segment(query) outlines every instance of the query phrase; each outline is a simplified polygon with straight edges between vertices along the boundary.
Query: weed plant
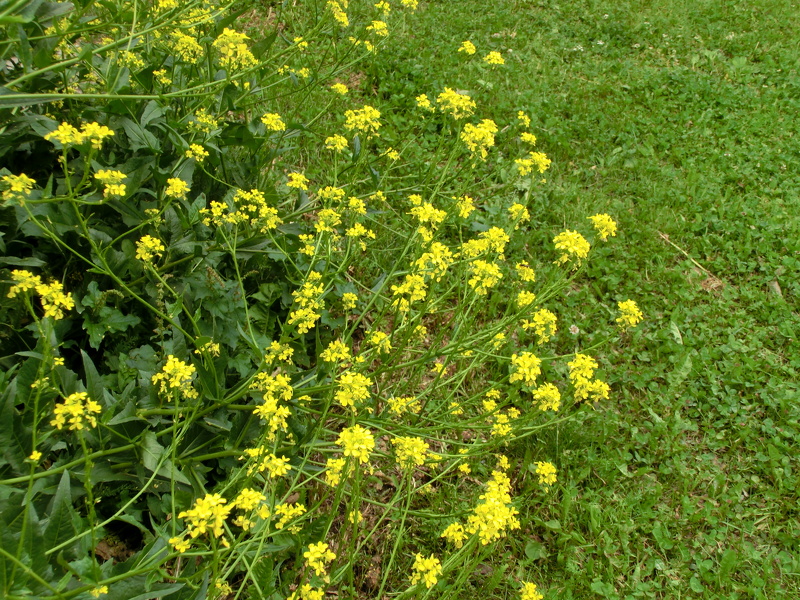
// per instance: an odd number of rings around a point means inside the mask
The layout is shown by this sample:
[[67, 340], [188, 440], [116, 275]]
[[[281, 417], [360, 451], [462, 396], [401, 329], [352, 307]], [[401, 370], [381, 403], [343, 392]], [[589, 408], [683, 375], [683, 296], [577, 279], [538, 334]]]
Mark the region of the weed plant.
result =
[[[261, 6], [207, 2], [59, 3], [18, 1], [2, 5], [2, 144], [3, 373], [0, 377], [0, 594], [5, 598], [261, 598], [315, 600], [329, 597], [461, 598], [486, 558], [502, 553], [509, 534], [520, 527], [516, 480], [533, 474], [544, 497], [557, 481], [555, 458], [519, 461], [506, 453], [609, 399], [610, 389], [592, 355], [643, 319], [635, 301], [626, 298], [593, 324], [595, 338], [584, 347], [558, 323], [563, 295], [577, 285], [596, 249], [616, 236], [616, 222], [603, 212], [559, 228], [538, 229], [528, 209], [544, 192], [551, 161], [537, 146], [527, 111], [515, 106], [495, 122], [480, 113], [492, 97], [443, 83], [418, 88], [411, 97], [373, 98], [366, 84], [391, 30], [412, 27], [417, 0], [374, 4], [342, 0]], [[489, 81], [503, 73], [505, 57], [496, 50], [481, 56], [466, 42], [462, 47], [467, 76]], [[507, 582], [525, 600], [543, 597], [521, 571]]]

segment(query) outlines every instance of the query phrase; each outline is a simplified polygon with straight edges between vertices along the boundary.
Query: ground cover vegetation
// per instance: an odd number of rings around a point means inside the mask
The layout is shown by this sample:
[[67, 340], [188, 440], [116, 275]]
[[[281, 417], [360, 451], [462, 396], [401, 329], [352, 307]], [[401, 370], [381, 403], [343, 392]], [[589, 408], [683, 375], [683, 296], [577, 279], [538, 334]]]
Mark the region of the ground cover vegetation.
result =
[[3, 374], [0, 384], [0, 589], [7, 598], [323, 598], [327, 597], [648, 598], [789, 597], [797, 587], [797, 355], [798, 179], [790, 163], [798, 82], [790, 4], [773, 7], [785, 18], [755, 6], [614, 3], [443, 3], [339, 1], [249, 5], [157, 1], [152, 4], [10, 2], [3, 6], [2, 134]]

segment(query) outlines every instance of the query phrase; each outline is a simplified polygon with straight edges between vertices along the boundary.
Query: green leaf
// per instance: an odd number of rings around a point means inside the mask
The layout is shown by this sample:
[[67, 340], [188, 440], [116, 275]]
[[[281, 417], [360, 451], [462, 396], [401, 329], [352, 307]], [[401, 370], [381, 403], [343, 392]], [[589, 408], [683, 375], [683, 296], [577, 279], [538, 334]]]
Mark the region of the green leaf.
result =
[[166, 449], [158, 442], [155, 433], [148, 431], [143, 435], [143, 442], [141, 447], [142, 455], [142, 463], [147, 470], [154, 472], [168, 480], [171, 478], [180, 483], [191, 486], [190, 481], [175, 467], [170, 459], [166, 457], [168, 453]]
[[139, 124], [127, 118], [124, 118], [120, 121], [131, 144], [130, 150], [147, 149], [153, 152], [158, 152], [161, 148], [160, 142], [154, 135]]
[[671, 538], [668, 530], [660, 521], [656, 521], [652, 529], [653, 536], [661, 549], [666, 550], [672, 549], [674, 547], [674, 543]]
[[718, 575], [720, 582], [727, 580], [738, 561], [738, 554], [734, 549], [730, 548], [723, 553], [720, 563]]
[[45, 549], [49, 550], [72, 538], [76, 533], [72, 520], [72, 503], [70, 477], [68, 471], [64, 471], [55, 494], [50, 515], [44, 530], [43, 538]]

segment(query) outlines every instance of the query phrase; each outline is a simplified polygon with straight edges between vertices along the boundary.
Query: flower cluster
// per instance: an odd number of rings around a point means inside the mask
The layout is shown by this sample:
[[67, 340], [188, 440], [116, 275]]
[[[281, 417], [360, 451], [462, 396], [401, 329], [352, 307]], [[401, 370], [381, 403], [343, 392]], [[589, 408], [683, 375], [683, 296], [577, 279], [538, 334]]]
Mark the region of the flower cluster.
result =
[[271, 375], [263, 371], [258, 373], [251, 384], [250, 389], [261, 394], [263, 398], [263, 404], [256, 406], [253, 412], [267, 423], [268, 433], [268, 439], [274, 439], [278, 430], [287, 430], [287, 419], [291, 413], [289, 407], [280, 402], [286, 402], [292, 398], [294, 391], [291, 385], [289, 376], [282, 374]]
[[541, 344], [548, 342], [555, 334], [557, 329], [557, 316], [547, 309], [540, 309], [534, 313], [531, 320], [524, 320], [522, 324], [523, 329], [528, 330], [532, 328], [538, 339], [536, 343]]
[[372, 106], [366, 105], [360, 109], [354, 110], [349, 110], [345, 112], [345, 128], [351, 131], [354, 130], [365, 134], [370, 137], [379, 135], [378, 130], [381, 126], [380, 118], [382, 114]]
[[208, 532], [217, 537], [223, 536], [224, 530], [224, 523], [234, 506], [227, 503], [226, 499], [219, 494], [208, 494], [204, 497], [196, 500], [193, 508], [178, 514], [178, 518], [186, 519], [188, 532], [192, 539]]
[[327, 569], [327, 564], [336, 559], [336, 554], [330, 550], [328, 544], [324, 542], [320, 542], [316, 544], [309, 544], [308, 549], [303, 555], [307, 560], [308, 565], [312, 568], [317, 576], [321, 576], [325, 574]]
[[610, 389], [607, 383], [600, 380], [593, 380], [594, 373], [598, 366], [597, 362], [592, 357], [578, 353], [572, 361], [568, 363], [569, 371], [569, 377], [575, 389], [575, 400], [598, 401], [609, 398]]
[[304, 283], [299, 290], [292, 292], [295, 302], [296, 308], [290, 313], [287, 323], [290, 325], [297, 323], [298, 332], [302, 334], [308, 332], [315, 326], [316, 322], [321, 316], [321, 311], [325, 309], [325, 304], [322, 298], [324, 291], [324, 284], [321, 283], [322, 276], [319, 272], [310, 271]]
[[516, 159], [515, 161], [519, 174], [523, 176], [529, 175], [535, 167], [540, 174], [545, 172], [549, 167], [552, 161], [543, 152], [530, 152], [527, 158]]
[[562, 264], [573, 262], [575, 267], [579, 266], [583, 259], [587, 258], [590, 248], [588, 241], [579, 233], [575, 231], [567, 230], [557, 235], [553, 240], [556, 250], [560, 251], [561, 255], [555, 263]]
[[396, 457], [398, 462], [403, 469], [410, 470], [417, 466], [422, 466], [424, 463], [428, 454], [429, 446], [422, 438], [411, 436], [403, 436], [392, 439], [392, 443], [395, 447]]
[[614, 220], [607, 214], [599, 214], [588, 217], [592, 222], [602, 241], [607, 241], [609, 236], [616, 236], [617, 226]]
[[34, 290], [40, 297], [40, 301], [44, 310], [44, 316], [58, 320], [63, 318], [65, 311], [73, 309], [75, 305], [71, 294], [64, 292], [62, 283], [55, 281], [44, 283], [40, 277], [26, 270], [13, 270], [10, 275], [14, 283], [7, 294], [8, 298], [13, 298], [19, 294]]
[[343, 407], [350, 407], [355, 409], [356, 405], [370, 398], [370, 393], [369, 389], [373, 383], [371, 379], [362, 374], [348, 371], [342, 374], [337, 381], [338, 386], [334, 395], [335, 400]]
[[520, 354], [513, 354], [511, 360], [512, 367], [514, 368], [509, 380], [512, 384], [517, 381], [521, 381], [527, 385], [531, 385], [535, 384], [536, 379], [541, 373], [541, 360], [530, 352], [523, 352]]
[[473, 156], [477, 155], [484, 161], [488, 155], [488, 148], [494, 146], [495, 142], [494, 134], [498, 132], [497, 125], [491, 119], [484, 119], [478, 125], [466, 124], [460, 136], [469, 149]]
[[103, 196], [107, 198], [116, 196], [119, 197], [125, 196], [126, 192], [126, 185], [122, 183], [127, 177], [125, 174], [117, 170], [106, 170], [104, 169], [97, 172], [94, 177], [104, 185]]
[[276, 228], [284, 222], [278, 215], [277, 209], [268, 205], [264, 194], [255, 188], [248, 191], [236, 189], [230, 202], [211, 201], [209, 207], [200, 210], [200, 214], [204, 216], [203, 223], [207, 226], [213, 225], [218, 227], [228, 224], [234, 225], [243, 224], [248, 225], [255, 230], [265, 233]]
[[543, 411], [548, 410], [558, 411], [561, 403], [561, 396], [557, 387], [551, 383], [544, 383], [533, 391], [533, 397], [538, 403], [538, 408]]
[[223, 68], [230, 70], [243, 70], [257, 65], [258, 62], [250, 50], [245, 42], [249, 39], [246, 35], [235, 31], [226, 27], [213, 43], [212, 45], [220, 54], [220, 63]]
[[422, 554], [418, 553], [415, 558], [413, 569], [414, 572], [411, 579], [411, 584], [414, 585], [422, 581], [427, 588], [433, 587], [438, 581], [438, 576], [442, 574], [442, 569], [440, 561], [434, 556], [424, 557]]
[[458, 120], [472, 115], [476, 107], [475, 103], [468, 95], [459, 93], [450, 88], [445, 87], [444, 91], [437, 96], [437, 102], [440, 111], [451, 115], [454, 119]]
[[192, 385], [192, 380], [196, 372], [195, 366], [186, 363], [172, 355], [168, 355], [166, 363], [160, 372], [152, 376], [152, 381], [153, 385], [159, 384], [159, 389], [162, 394], [167, 394], [173, 391], [178, 391], [185, 399], [194, 399], [198, 397], [198, 393]]
[[620, 312], [620, 316], [615, 320], [622, 329], [627, 329], [635, 326], [644, 319], [641, 311], [634, 300], [629, 300], [618, 302], [618, 308]]
[[165, 251], [165, 247], [161, 241], [149, 235], [145, 235], [136, 243], [136, 258], [146, 263], [151, 263], [155, 257], [160, 256]]
[[479, 497], [482, 501], [468, 518], [465, 530], [471, 534], [477, 533], [483, 545], [502, 538], [507, 530], [519, 529], [520, 524], [517, 518], [518, 510], [511, 505], [512, 500], [510, 495], [511, 481], [503, 471], [495, 470], [487, 485], [486, 492]]
[[557, 471], [554, 465], [548, 462], [536, 462], [536, 467], [535, 472], [539, 478], [539, 483], [548, 487], [554, 484], [557, 479]]
[[59, 143], [64, 147], [76, 145], [81, 145], [86, 142], [90, 142], [93, 149], [100, 149], [104, 140], [109, 137], [114, 136], [114, 131], [107, 127], [96, 122], [83, 124], [80, 130], [66, 122], [62, 122], [57, 129], [45, 135], [44, 139], [49, 141], [54, 140]]
[[21, 200], [28, 196], [36, 182], [32, 179], [23, 173], [19, 175], [4, 175], [0, 180], [7, 187], [2, 193], [2, 198], [6, 201], [14, 199]]
[[375, 448], [375, 441], [370, 431], [358, 425], [353, 426], [342, 430], [337, 440], [337, 444], [343, 448], [344, 456], [357, 458], [361, 464], [368, 462], [370, 453]]
[[66, 397], [62, 403], [56, 405], [54, 409], [54, 419], [49, 423], [60, 430], [67, 424], [67, 418], [69, 421], [69, 429], [78, 431], [82, 430], [86, 427], [96, 427], [97, 423], [96, 415], [100, 413], [101, 407], [98, 403], [90, 399], [86, 392], [77, 392]]

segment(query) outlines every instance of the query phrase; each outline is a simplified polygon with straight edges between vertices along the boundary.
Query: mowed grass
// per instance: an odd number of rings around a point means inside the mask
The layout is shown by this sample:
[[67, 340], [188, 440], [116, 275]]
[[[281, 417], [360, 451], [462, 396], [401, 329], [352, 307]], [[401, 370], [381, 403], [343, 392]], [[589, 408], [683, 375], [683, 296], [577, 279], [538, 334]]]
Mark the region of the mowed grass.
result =
[[[636, 299], [648, 319], [622, 343], [633, 361], [617, 357], [620, 346], [606, 348], [599, 357], [607, 380], [613, 384], [613, 398], [587, 417], [550, 430], [535, 443], [509, 448], [523, 468], [535, 460], [556, 460], [560, 483], [544, 496], [532, 476], [517, 481], [524, 527], [510, 538], [508, 554], [487, 560], [477, 592], [487, 597], [514, 597], [516, 576], [542, 582], [548, 598], [800, 598], [800, 524], [798, 513], [800, 418], [800, 176], [796, 157], [800, 141], [800, 7], [789, 2], [533, 2], [452, 0], [424, 4], [405, 30], [380, 53], [363, 87], [411, 108], [414, 96], [450, 87], [471, 92], [479, 102], [481, 118], [494, 118], [501, 128], [523, 109], [532, 116], [540, 148], [555, 161], [531, 211], [543, 237], [601, 211], [613, 215], [621, 225], [618, 237], [596, 254], [587, 274], [562, 305], [549, 307], [559, 314], [561, 331], [576, 326], [575, 348], [589, 348], [599, 339], [589, 324], [614, 318], [616, 300]], [[479, 59], [491, 50], [502, 51], [507, 64], [490, 72]], [[467, 38], [479, 48], [470, 60], [455, 50]], [[386, 118], [403, 121], [402, 111]]]

